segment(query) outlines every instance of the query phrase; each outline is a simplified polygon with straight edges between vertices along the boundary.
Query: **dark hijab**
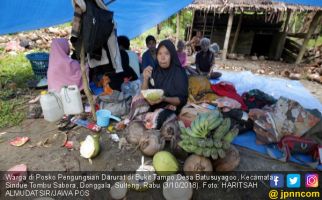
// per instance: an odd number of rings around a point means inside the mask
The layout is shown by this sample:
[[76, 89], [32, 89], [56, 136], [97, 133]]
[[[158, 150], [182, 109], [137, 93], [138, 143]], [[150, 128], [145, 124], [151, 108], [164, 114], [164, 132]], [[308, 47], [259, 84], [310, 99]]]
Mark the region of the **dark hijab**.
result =
[[180, 104], [178, 107], [177, 112], [179, 112], [182, 107], [186, 104], [188, 96], [188, 79], [187, 75], [185, 71], [181, 66], [180, 61], [177, 55], [176, 49], [173, 43], [169, 40], [164, 40], [159, 43], [157, 50], [157, 55], [161, 46], [165, 46], [170, 53], [170, 66], [165, 69], [161, 67], [157, 61], [157, 68], [153, 69], [152, 76], [155, 85], [153, 88], [150, 84], [150, 88], [164, 89], [165, 96], [170, 97], [178, 97], [180, 100]]

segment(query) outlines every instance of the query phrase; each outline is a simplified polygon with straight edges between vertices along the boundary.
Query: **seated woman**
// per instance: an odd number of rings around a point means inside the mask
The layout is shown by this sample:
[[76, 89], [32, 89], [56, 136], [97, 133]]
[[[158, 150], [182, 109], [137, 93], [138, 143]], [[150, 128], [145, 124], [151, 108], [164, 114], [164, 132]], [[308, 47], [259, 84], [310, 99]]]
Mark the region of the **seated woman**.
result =
[[49, 65], [47, 73], [48, 83], [48, 90], [53, 91], [60, 92], [61, 88], [66, 85], [77, 85], [80, 90], [83, 89], [82, 78], [82, 74], [79, 62], [69, 57], [70, 49], [67, 39], [63, 38], [57, 38], [52, 41], [51, 45], [49, 61]]
[[138, 79], [138, 77], [134, 70], [129, 66], [129, 57], [126, 51], [121, 49], [120, 51], [121, 59], [122, 64], [123, 72], [117, 73], [113, 73], [107, 74], [110, 79], [110, 83], [109, 84], [112, 89], [115, 90], [121, 91], [121, 86], [124, 81], [125, 78], [129, 79], [130, 81], [134, 81]]
[[196, 69], [199, 74], [204, 75], [208, 74], [212, 69], [212, 67], [215, 61], [215, 56], [213, 52], [209, 49], [210, 45], [210, 40], [207, 38], [202, 38], [200, 42], [201, 49], [202, 50], [197, 53], [196, 58], [195, 65], [196, 63]]
[[135, 96], [132, 101], [130, 113], [125, 123], [127, 123], [132, 120], [137, 119], [144, 121], [146, 128], [150, 129], [153, 128], [160, 129], [163, 124], [168, 121], [175, 118], [187, 101], [188, 95], [188, 77], [183, 67], [182, 69], [174, 44], [169, 40], [164, 40], [159, 45], [157, 49], [157, 66], [153, 69], [150, 65], [143, 71], [143, 83], [141, 89], [164, 89], [164, 95], [158, 102], [147, 102], [142, 95]]
[[177, 44], [177, 51], [178, 57], [182, 67], [185, 68], [187, 67], [187, 55], [184, 51], [185, 43], [181, 40], [179, 40]]

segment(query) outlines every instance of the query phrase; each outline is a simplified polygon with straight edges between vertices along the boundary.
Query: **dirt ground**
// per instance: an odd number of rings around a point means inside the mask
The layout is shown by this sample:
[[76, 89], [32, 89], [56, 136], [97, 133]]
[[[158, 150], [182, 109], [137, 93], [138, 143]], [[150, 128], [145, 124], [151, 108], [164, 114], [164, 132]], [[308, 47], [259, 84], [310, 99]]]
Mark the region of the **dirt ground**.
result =
[[[101, 150], [100, 154], [90, 162], [86, 159], [80, 157], [79, 150], [79, 142], [84, 140], [86, 136], [93, 133], [85, 128], [78, 127], [67, 133], [57, 131], [56, 123], [49, 123], [42, 119], [25, 120], [20, 126], [0, 130], [0, 132], [7, 132], [1, 136], [0, 149], [0, 171], [4, 171], [17, 164], [26, 164], [29, 171], [129, 171], [136, 170], [140, 164], [141, 160], [141, 152], [132, 148], [128, 150], [124, 149], [122, 150], [118, 148], [118, 143], [113, 142], [106, 131], [102, 129], [100, 142]], [[240, 150], [241, 160], [239, 167], [235, 171], [312, 171], [312, 169], [290, 163], [284, 163], [259, 154], [247, 149], [236, 147]], [[55, 140], [46, 146], [37, 146], [37, 143], [43, 142], [48, 138], [52, 136], [57, 133], [61, 138], [67, 137], [63, 134], [67, 134], [68, 140], [74, 141], [74, 149], [70, 150], [62, 146], [61, 140]], [[322, 102], [322, 85], [305, 80], [301, 80], [304, 86], [315, 96]], [[144, 193], [132, 192], [128, 199], [163, 199], [159, 190], [155, 193]], [[241, 66], [247, 69], [255, 69], [262, 65], [258, 62], [254, 62], [226, 61], [225, 65]], [[10, 146], [9, 141], [16, 136], [28, 136], [31, 140], [22, 147]], [[194, 199], [208, 199], [212, 198], [213, 193], [208, 193], [201, 190], [194, 194]], [[226, 191], [216, 191], [216, 196], [220, 199], [231, 199], [233, 194]], [[250, 191], [238, 196], [239, 197], [234, 199], [249, 199], [253, 191]], [[123, 137], [123, 133], [119, 132], [119, 138]], [[219, 60], [218, 65], [223, 64]], [[149, 157], [145, 160], [151, 160]]]

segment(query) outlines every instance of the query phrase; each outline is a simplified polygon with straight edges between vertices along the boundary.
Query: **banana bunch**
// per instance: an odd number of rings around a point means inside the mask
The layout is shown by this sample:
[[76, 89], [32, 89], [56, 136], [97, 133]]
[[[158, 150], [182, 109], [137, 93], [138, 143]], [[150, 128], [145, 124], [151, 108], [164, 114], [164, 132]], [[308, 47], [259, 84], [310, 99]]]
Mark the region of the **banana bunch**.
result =
[[201, 138], [205, 138], [210, 131], [218, 127], [221, 123], [223, 119], [221, 113], [217, 110], [214, 111], [205, 113], [203, 113], [199, 114], [191, 124], [192, 125], [188, 128], [181, 127], [181, 132], [183, 132], [192, 137]]
[[216, 127], [216, 128], [211, 130], [208, 138], [206, 137], [200, 137], [196, 137], [195, 134], [190, 135], [187, 130], [184, 126], [182, 122], [179, 122], [179, 126], [181, 131], [181, 140], [178, 144], [182, 149], [189, 153], [194, 153], [198, 155], [201, 155], [205, 157], [211, 157], [215, 160], [219, 158], [223, 158], [226, 156], [226, 152], [230, 147], [230, 145], [233, 140], [238, 134], [239, 130], [235, 127], [230, 130], [231, 122], [230, 118], [221, 118], [220, 123]]

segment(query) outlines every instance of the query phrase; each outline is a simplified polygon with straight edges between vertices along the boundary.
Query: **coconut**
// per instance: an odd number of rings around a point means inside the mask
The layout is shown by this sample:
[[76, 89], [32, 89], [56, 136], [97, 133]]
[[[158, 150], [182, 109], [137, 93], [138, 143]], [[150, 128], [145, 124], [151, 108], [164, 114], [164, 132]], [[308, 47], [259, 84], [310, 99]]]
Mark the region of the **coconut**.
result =
[[145, 128], [145, 127], [142, 121], [133, 121], [127, 126], [126, 133], [126, 139], [129, 143], [133, 144], [138, 145], [140, 141], [144, 134]]
[[144, 98], [148, 100], [149, 101], [153, 102], [157, 101], [164, 95], [164, 91], [161, 89], [148, 89], [146, 90], [141, 90], [141, 92]]
[[93, 158], [98, 155], [99, 151], [100, 151], [99, 136], [100, 135], [88, 135], [84, 141], [82, 143], [81, 141], [80, 151], [80, 155], [85, 158]]
[[178, 163], [176, 159], [170, 152], [165, 151], [161, 151], [157, 153], [156, 153], [153, 158], [153, 166], [155, 169], [157, 173], [157, 174], [166, 176], [169, 175], [176, 173], [179, 169], [179, 167]]
[[140, 143], [140, 149], [144, 155], [148, 156], [152, 156], [156, 153], [164, 148], [165, 142], [162, 138], [162, 140], [160, 140], [160, 132], [157, 130], [148, 130], [150, 131], [146, 131], [143, 137], [141, 138]]
[[127, 190], [126, 184], [123, 180], [122, 182], [116, 182], [111, 188], [109, 193], [112, 199], [114, 199], [118, 200], [122, 199], [126, 196]]
[[211, 161], [209, 159], [202, 156], [197, 155], [193, 154], [186, 159], [183, 169], [186, 175], [189, 176], [195, 177], [197, 173], [198, 174], [205, 175], [209, 175], [212, 173], [213, 169]]
[[178, 174], [174, 174], [176, 175], [171, 175], [166, 182], [163, 183], [163, 195], [166, 200], [188, 200], [192, 198], [193, 191], [192, 186], [192, 184], [185, 178], [182, 175]]
[[229, 149], [226, 151], [226, 155], [224, 158], [215, 160], [212, 163], [215, 170], [216, 171], [232, 171], [236, 168], [237, 168], [240, 162], [240, 157], [238, 149], [232, 145], [231, 145]]
[[170, 141], [174, 139], [176, 135], [180, 135], [180, 131], [178, 123], [175, 119], [174, 121], [167, 123], [166, 123], [162, 126], [160, 130], [161, 134], [161, 138], [163, 138], [167, 141]]

